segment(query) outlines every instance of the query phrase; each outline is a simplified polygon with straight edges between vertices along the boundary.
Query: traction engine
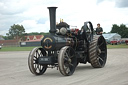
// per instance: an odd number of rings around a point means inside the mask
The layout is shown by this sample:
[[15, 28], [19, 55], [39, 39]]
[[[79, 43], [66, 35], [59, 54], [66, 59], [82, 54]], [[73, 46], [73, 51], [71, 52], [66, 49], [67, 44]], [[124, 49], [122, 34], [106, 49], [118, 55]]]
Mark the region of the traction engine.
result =
[[107, 51], [106, 42], [103, 36], [101, 35], [96, 35], [92, 32], [94, 32], [92, 23], [89, 21], [85, 22], [80, 30], [78, 29], [70, 29], [70, 25], [69, 25], [65, 22], [60, 22], [60, 23], [56, 25], [56, 8], [58, 7], [48, 7], [49, 11], [50, 19], [50, 28], [49, 32], [51, 32], [47, 35], [45, 35], [41, 41], [41, 46], [43, 47], [35, 47], [30, 53], [28, 59], [28, 65], [31, 72], [32, 73], [36, 75], [42, 75], [47, 69], [48, 68], [52, 68], [56, 67], [59, 68], [60, 73], [65, 76], [69, 76], [73, 74], [78, 64], [81, 63], [86, 64], [87, 62], [91, 64], [92, 67], [96, 68], [100, 68], [104, 67], [107, 59]]

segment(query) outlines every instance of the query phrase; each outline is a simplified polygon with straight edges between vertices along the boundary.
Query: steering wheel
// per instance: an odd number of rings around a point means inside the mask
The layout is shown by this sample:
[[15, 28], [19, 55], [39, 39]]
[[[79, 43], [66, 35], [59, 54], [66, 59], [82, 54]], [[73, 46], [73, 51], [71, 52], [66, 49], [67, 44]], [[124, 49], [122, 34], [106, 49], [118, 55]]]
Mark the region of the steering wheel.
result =
[[83, 32], [82, 35], [83, 37], [88, 43], [92, 41], [93, 37], [93, 26], [91, 22], [89, 20], [88, 22], [84, 22], [84, 25], [81, 30]]

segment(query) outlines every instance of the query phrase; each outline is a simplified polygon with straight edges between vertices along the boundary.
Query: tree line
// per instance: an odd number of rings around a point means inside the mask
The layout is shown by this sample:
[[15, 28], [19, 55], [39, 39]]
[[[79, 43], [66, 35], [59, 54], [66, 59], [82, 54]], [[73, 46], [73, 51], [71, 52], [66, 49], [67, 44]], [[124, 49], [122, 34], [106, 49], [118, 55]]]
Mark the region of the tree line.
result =
[[118, 24], [114, 24], [113, 23], [112, 28], [110, 32], [111, 33], [116, 33], [120, 34], [122, 38], [128, 38], [128, 27], [124, 24], [116, 25]]
[[23, 25], [16, 24], [18, 25], [15, 24], [11, 26], [8, 33], [5, 34], [7, 35], [2, 37], [6, 40], [16, 39], [23, 38], [25, 37], [23, 36], [34, 35], [47, 35], [49, 33], [39, 32], [41, 33], [37, 32], [25, 33], [25, 27], [24, 29]]
[[[23, 25], [15, 24], [11, 26], [8, 33], [5, 34], [7, 35], [2, 37], [6, 40], [13, 39], [17, 39], [25, 37], [23, 36], [34, 35], [46, 35], [49, 33], [39, 32], [41, 33], [37, 32], [25, 33], [25, 27], [24, 29]], [[118, 24], [113, 24], [112, 27], [111, 31], [108, 33], [116, 33], [120, 34], [122, 38], [128, 38], [128, 27], [124, 24], [116, 25]]]

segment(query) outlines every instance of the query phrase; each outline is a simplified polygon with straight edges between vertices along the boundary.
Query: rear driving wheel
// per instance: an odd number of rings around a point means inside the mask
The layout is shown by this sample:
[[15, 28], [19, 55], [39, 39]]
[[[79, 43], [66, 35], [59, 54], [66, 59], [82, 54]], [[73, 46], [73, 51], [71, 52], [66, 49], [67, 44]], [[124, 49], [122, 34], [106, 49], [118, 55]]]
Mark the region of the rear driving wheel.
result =
[[74, 49], [68, 46], [66, 46], [62, 48], [59, 53], [58, 58], [58, 62], [60, 73], [65, 76], [69, 76], [73, 74], [75, 70], [77, 63], [77, 59], [76, 58]]
[[91, 43], [90, 41], [89, 50], [89, 59], [92, 66], [92, 67], [97, 68], [101, 68], [105, 66], [107, 58], [107, 51], [106, 42], [103, 36], [96, 35], [93, 37], [93, 41]]

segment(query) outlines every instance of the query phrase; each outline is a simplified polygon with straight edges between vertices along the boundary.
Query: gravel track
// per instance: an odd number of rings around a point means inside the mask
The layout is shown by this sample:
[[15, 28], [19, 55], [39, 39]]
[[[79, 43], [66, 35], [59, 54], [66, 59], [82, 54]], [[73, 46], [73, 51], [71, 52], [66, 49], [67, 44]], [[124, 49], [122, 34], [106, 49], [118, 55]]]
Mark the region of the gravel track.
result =
[[106, 64], [107, 65], [103, 68], [93, 68], [92, 69], [91, 64], [79, 64], [76, 69], [73, 75], [71, 76], [66, 76], [66, 77], [60, 74], [59, 69], [58, 71], [55, 67], [54, 69], [48, 68], [44, 75], [38, 76], [32, 75], [28, 68], [28, 64], [27, 64], [29, 52], [27, 51], [8, 52], [0, 52], [0, 85], [128, 85], [128, 49], [108, 49], [108, 58]]

